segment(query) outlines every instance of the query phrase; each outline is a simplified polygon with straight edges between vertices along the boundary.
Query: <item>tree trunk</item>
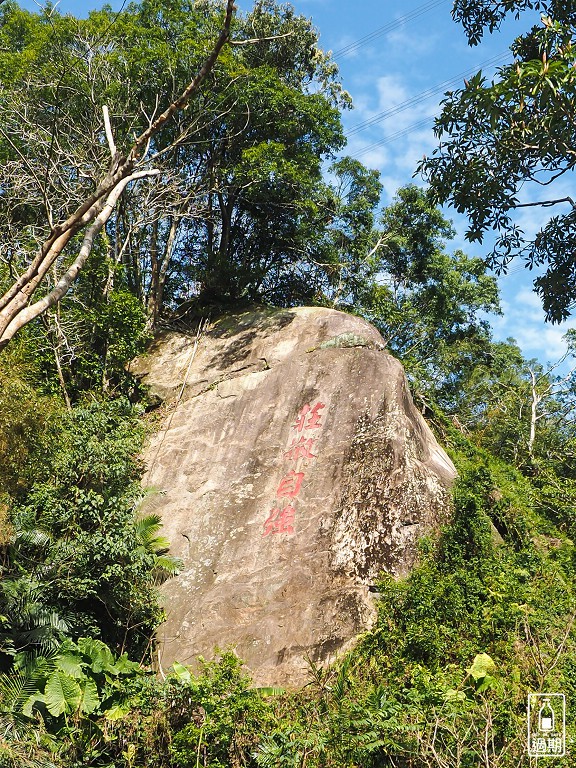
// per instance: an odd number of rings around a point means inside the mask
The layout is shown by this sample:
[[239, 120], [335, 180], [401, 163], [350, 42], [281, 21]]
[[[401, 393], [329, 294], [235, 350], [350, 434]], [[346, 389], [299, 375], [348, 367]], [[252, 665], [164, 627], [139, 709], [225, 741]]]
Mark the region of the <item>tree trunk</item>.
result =
[[[123, 156], [115, 148], [107, 107], [103, 107], [105, 131], [111, 155], [110, 167], [92, 194], [88, 196], [64, 222], [51, 227], [48, 237], [41, 245], [36, 256], [29, 266], [0, 299], [0, 350], [9, 343], [18, 330], [59, 302], [68, 291], [91, 253], [94, 240], [105, 224], [124, 189], [130, 181], [157, 173], [154, 169], [134, 171], [136, 167], [145, 160], [152, 139], [174, 115], [183, 109], [212, 69], [222, 49], [229, 39], [231, 22], [235, 11], [234, 0], [227, 0], [223, 27], [210, 53], [195, 76], [177, 98], [160, 114], [149, 125], [134, 141], [127, 155]], [[31, 304], [32, 297], [50, 269], [56, 262], [75, 235], [85, 230], [83, 242], [78, 254], [54, 288], [43, 298]]]

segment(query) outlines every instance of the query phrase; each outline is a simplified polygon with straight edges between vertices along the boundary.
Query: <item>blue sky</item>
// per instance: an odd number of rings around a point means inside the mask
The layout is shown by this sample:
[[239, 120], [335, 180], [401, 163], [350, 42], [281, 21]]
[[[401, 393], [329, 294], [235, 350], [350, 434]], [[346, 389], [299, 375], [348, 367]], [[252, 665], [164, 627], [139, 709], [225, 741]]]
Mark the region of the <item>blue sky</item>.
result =
[[[344, 153], [357, 157], [366, 165], [379, 170], [384, 187], [383, 204], [390, 202], [399, 186], [412, 182], [416, 165], [425, 153], [430, 155], [436, 144], [431, 126], [444, 91], [462, 84], [463, 77], [482, 69], [490, 77], [497, 67], [512, 59], [508, 49], [514, 37], [538, 21], [538, 14], [527, 15], [519, 22], [506, 22], [499, 33], [489, 36], [477, 47], [469, 48], [463, 30], [451, 19], [452, 0], [294, 0], [293, 4], [298, 12], [312, 19], [321, 35], [321, 47], [333, 51], [340, 69], [343, 86], [352, 96], [356, 108], [342, 117], [349, 141]], [[545, 323], [540, 301], [532, 291], [531, 274], [519, 264], [512, 263], [509, 275], [500, 279], [504, 315], [489, 317], [496, 339], [514, 337], [527, 357], [537, 357], [543, 362], [557, 360], [566, 349], [561, 337], [576, 321], [554, 326]], [[448, 209], [445, 214], [453, 221], [459, 235], [453, 245], [472, 255], [484, 256], [488, 248], [469, 244], [464, 240], [465, 220]], [[59, 11], [82, 15], [102, 3], [83, 0], [59, 0]], [[546, 212], [536, 208], [524, 210], [521, 221], [528, 235], [542, 225]], [[23, 0], [22, 5], [34, 11], [40, 7], [31, 0]], [[239, 0], [241, 10], [250, 7], [248, 0]]]
[[[344, 86], [354, 98], [355, 110], [343, 116], [350, 140], [346, 152], [358, 157], [364, 164], [380, 170], [385, 189], [385, 202], [389, 202], [398, 186], [420, 179], [412, 178], [417, 164], [424, 154], [430, 154], [437, 144], [431, 127], [444, 91], [461, 86], [464, 77], [481, 69], [490, 78], [498, 67], [511, 60], [509, 45], [516, 36], [540, 19], [537, 14], [505, 23], [499, 33], [487, 36], [478, 47], [469, 47], [463, 29], [451, 19], [451, 1], [407, 0], [402, 2], [367, 0], [350, 3], [337, 0], [296, 0], [295, 7], [313, 20], [320, 32], [322, 47], [337, 52], [368, 36], [373, 37], [337, 56]], [[514, 337], [527, 357], [536, 357], [544, 363], [557, 360], [566, 351], [562, 336], [574, 321], [555, 326], [545, 323], [540, 300], [532, 290], [533, 275], [518, 263], [511, 264], [509, 275], [500, 279], [503, 317], [489, 317], [496, 338]], [[459, 233], [453, 245], [472, 255], [484, 256], [488, 249], [464, 241], [465, 220], [453, 211], [445, 210]], [[547, 214], [539, 209], [527, 209], [519, 219], [527, 234], [537, 231]], [[376, 121], [358, 130], [353, 129], [371, 120]], [[387, 113], [385, 120], [377, 117]]]

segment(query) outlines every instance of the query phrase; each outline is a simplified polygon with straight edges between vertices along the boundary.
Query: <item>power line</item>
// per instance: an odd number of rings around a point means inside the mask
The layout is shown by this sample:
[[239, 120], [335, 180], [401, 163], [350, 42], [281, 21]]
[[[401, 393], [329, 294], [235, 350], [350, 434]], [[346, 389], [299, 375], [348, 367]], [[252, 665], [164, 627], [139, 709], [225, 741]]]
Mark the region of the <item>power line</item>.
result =
[[402, 129], [379, 141], [374, 143], [355, 153], [350, 156], [357, 158], [362, 156], [375, 149], [390, 143], [423, 127], [429, 126], [431, 120], [432, 120], [439, 116], [437, 114], [427, 117], [410, 125], [404, 129]]
[[[436, 113], [435, 114], [413, 123], [378, 141], [351, 155], [353, 157], [358, 158], [377, 148], [393, 142], [419, 129], [430, 125], [431, 121], [437, 118], [440, 114]], [[423, 98], [423, 94], [418, 95], [395, 107], [377, 116], [370, 121], [366, 121], [353, 128], [346, 136], [349, 136], [359, 132], [373, 123], [380, 122], [393, 115], [407, 108]], [[427, 93], [441, 89], [445, 84], [440, 84], [442, 85], [431, 88]], [[493, 59], [505, 59], [507, 54], [501, 54]], [[483, 63], [481, 66], [486, 66], [490, 63], [497, 63], [491, 60]], [[457, 79], [463, 75], [458, 75], [453, 79]]]
[[396, 28], [401, 24], [411, 21], [441, 5], [445, 4], [447, 0], [432, 0], [418, 7], [412, 11], [379, 28], [359, 39], [333, 52], [333, 58], [339, 58], [354, 51], [375, 39], [384, 35]]
[[[433, 86], [428, 89], [393, 107], [378, 114], [373, 117], [358, 124], [349, 130], [345, 135], [348, 137], [360, 132], [372, 125], [381, 122], [418, 103], [457, 83], [463, 78], [471, 75], [471, 70], [466, 70], [437, 85]], [[474, 71], [502, 62], [510, 55], [509, 52], [504, 52], [481, 63]]]

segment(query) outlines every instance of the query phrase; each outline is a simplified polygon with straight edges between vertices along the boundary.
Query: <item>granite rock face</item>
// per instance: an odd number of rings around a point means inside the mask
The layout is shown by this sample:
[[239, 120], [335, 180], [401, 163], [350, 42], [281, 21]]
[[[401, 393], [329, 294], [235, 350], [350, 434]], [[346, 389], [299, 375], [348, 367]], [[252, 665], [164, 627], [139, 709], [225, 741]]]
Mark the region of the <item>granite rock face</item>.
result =
[[199, 655], [210, 657], [215, 647], [234, 646], [260, 685], [299, 685], [307, 681], [307, 656], [316, 662], [331, 660], [374, 622], [375, 608], [369, 588], [383, 571], [399, 576], [414, 564], [417, 539], [449, 515], [449, 487], [456, 475], [453, 465], [412, 403], [401, 364], [386, 352], [380, 335], [367, 321], [322, 307], [281, 310], [256, 310], [225, 318], [196, 333], [164, 332], [153, 343], [148, 354], [133, 362], [132, 369], [166, 405], [166, 418], [146, 450], [147, 473], [143, 482], [160, 490], [159, 507], [173, 554], [183, 559], [183, 571], [162, 587], [167, 619], [160, 632], [160, 664], [165, 668], [175, 660], [189, 664]]

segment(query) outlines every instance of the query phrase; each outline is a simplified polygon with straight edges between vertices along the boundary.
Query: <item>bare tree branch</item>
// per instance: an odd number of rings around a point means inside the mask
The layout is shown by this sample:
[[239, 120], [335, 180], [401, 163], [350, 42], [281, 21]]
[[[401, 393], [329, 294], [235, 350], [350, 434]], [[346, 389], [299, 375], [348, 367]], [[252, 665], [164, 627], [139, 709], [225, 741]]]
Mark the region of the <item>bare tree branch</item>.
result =
[[108, 108], [105, 104], [102, 108], [104, 121], [105, 131], [109, 147], [111, 156], [114, 157], [117, 151], [113, 136], [110, 120]]
[[[121, 155], [116, 149], [107, 108], [104, 106], [104, 128], [111, 157], [107, 171], [97, 184], [92, 194], [87, 194], [73, 212], [62, 222], [51, 227], [36, 255], [25, 270], [0, 299], [0, 349], [6, 346], [18, 330], [59, 301], [66, 294], [91, 252], [94, 239], [108, 219], [122, 192], [130, 181], [157, 173], [154, 169], [136, 170], [137, 166], [145, 161], [151, 140], [173, 116], [185, 107], [212, 69], [222, 49], [229, 40], [231, 23], [235, 11], [234, 0], [227, 0], [223, 27], [210, 53], [194, 77], [178, 97], [137, 137], [126, 155]], [[30, 304], [30, 300], [50, 269], [56, 262], [75, 235], [88, 227], [77, 256], [53, 290], [37, 302]], [[37, 175], [32, 167], [32, 175]]]

